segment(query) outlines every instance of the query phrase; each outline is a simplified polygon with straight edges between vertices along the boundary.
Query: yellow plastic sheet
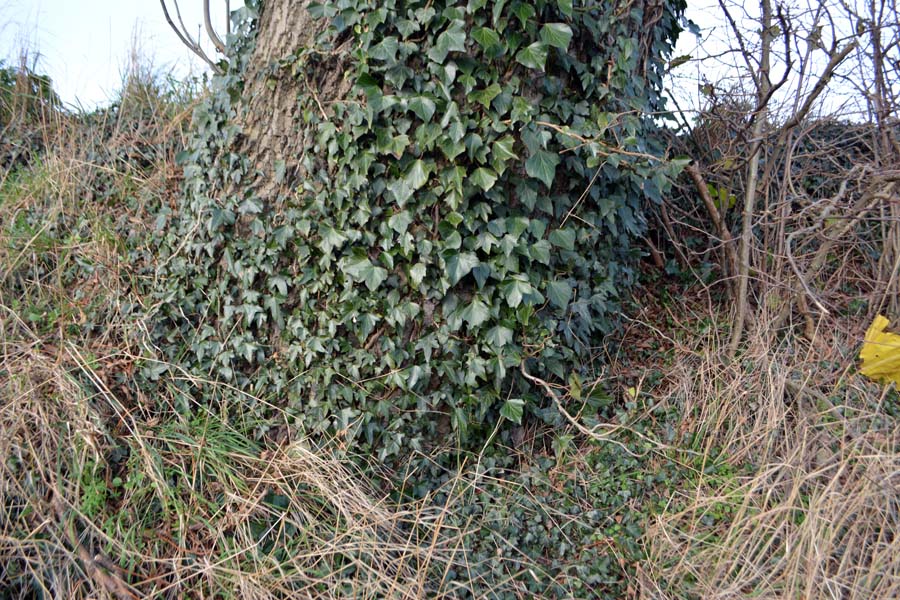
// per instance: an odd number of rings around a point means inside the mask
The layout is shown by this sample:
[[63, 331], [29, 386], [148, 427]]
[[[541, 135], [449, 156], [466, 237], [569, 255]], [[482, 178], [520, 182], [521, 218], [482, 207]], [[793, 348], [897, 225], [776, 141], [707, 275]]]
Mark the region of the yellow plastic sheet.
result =
[[886, 383], [891, 382], [900, 384], [900, 335], [884, 331], [889, 324], [888, 318], [878, 315], [867, 330], [864, 343], [860, 353], [860, 372], [873, 380]]

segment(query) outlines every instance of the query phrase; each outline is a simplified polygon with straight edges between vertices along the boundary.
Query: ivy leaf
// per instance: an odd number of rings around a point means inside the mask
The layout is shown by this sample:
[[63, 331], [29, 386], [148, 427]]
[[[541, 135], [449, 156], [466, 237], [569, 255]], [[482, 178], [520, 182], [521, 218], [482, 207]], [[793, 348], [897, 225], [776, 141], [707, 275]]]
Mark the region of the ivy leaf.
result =
[[529, 176], [537, 178], [544, 182], [548, 189], [552, 187], [552, 184], [555, 177], [556, 168], [560, 162], [560, 158], [558, 154], [553, 153], [543, 150], [538, 150], [526, 161], [525, 166], [526, 172]]
[[413, 20], [407, 19], [399, 19], [396, 24], [398, 30], [403, 38], [407, 38], [414, 33], [420, 30], [420, 25]]
[[[465, 151], [465, 145], [461, 142], [454, 142], [446, 137], [442, 137], [438, 139], [437, 145], [440, 149], [448, 161], [452, 161], [460, 154]], [[451, 131], [453, 127], [451, 126]]]
[[568, 305], [572, 297], [572, 287], [565, 281], [553, 281], [548, 284], [547, 293], [549, 299], [551, 303], [559, 308], [566, 308]]
[[472, 182], [484, 191], [491, 189], [497, 180], [496, 173], [490, 169], [486, 168], [479, 168], [474, 171], [471, 177]]
[[325, 224], [319, 227], [319, 232], [321, 239], [318, 245], [324, 254], [330, 254], [333, 249], [342, 245], [348, 238], [342, 233], [338, 231], [329, 225]]
[[531, 245], [528, 250], [529, 256], [534, 260], [545, 265], [549, 265], [551, 260], [550, 249], [551, 251], [550, 243], [546, 240], [541, 240]]
[[512, 5], [513, 12], [518, 18], [523, 27], [527, 26], [530, 19], [535, 16], [536, 12], [531, 3], [519, 2]]
[[294, 231], [292, 227], [288, 225], [279, 227], [273, 231], [273, 238], [278, 246], [280, 248], [284, 248], [289, 240], [294, 236]]
[[396, 56], [399, 46], [397, 38], [393, 36], [390, 36], [383, 39], [383, 40], [369, 49], [369, 57], [375, 59], [391, 63], [396, 62]]
[[454, 427], [459, 433], [462, 439], [466, 439], [468, 431], [468, 420], [466, 411], [461, 407], [456, 407], [453, 411], [451, 421]]
[[282, 159], [276, 159], [274, 162], [274, 175], [276, 184], [281, 184], [284, 180], [286, 172], [286, 162]]
[[418, 116], [423, 121], [426, 123], [430, 121], [435, 112], [436, 108], [435, 102], [426, 96], [419, 96], [409, 100], [408, 109]]
[[374, 265], [364, 253], [358, 252], [353, 255], [344, 259], [342, 269], [343, 272], [348, 275], [354, 280], [358, 282], [364, 282], [370, 291], [374, 291], [387, 279], [388, 273], [386, 269]]
[[466, 33], [462, 28], [461, 24], [454, 23], [452, 27], [439, 35], [434, 45], [427, 53], [428, 58], [437, 63], [443, 64], [449, 52], [453, 51], [458, 52], [465, 52]]
[[534, 42], [517, 53], [515, 58], [517, 62], [528, 68], [538, 70], [544, 70], [548, 54], [547, 44], [543, 42]]
[[261, 213], [263, 210], [263, 204], [257, 197], [251, 197], [243, 201], [238, 207], [237, 212], [243, 215], [251, 215]]
[[414, 191], [405, 179], [398, 179], [393, 181], [386, 186], [387, 190], [392, 192], [399, 206], [403, 206], [411, 198]]
[[449, 136], [451, 141], [458, 142], [463, 139], [465, 135], [467, 130], [465, 125], [458, 119], [454, 119], [450, 124], [448, 131]]
[[420, 286], [426, 275], [427, 271], [426, 265], [420, 262], [412, 266], [409, 271], [409, 276], [414, 288], [418, 288]]
[[446, 268], [449, 279], [451, 285], [455, 285], [464, 277], [472, 271], [480, 262], [476, 255], [469, 253], [454, 253], [445, 259]]
[[485, 336], [487, 343], [495, 348], [501, 348], [512, 343], [513, 339], [513, 329], [498, 325], [489, 330]]
[[574, 251], [576, 235], [574, 231], [570, 230], [557, 229], [551, 232], [548, 238], [550, 243], [565, 250]]
[[573, 0], [558, 0], [558, 5], [560, 12], [567, 16], [573, 16]]
[[524, 414], [524, 400], [520, 398], [510, 398], [505, 401], [500, 411], [501, 416], [517, 424], [521, 424], [521, 421]]
[[[496, 27], [500, 24], [503, 16], [504, 7], [507, 1], [508, 0], [498, 0], [494, 2], [492, 13], [492, 24]], [[502, 22], [505, 23], [505, 20]]]
[[509, 217], [506, 219], [507, 231], [512, 237], [517, 240], [525, 230], [529, 228], [530, 220], [525, 217]]
[[485, 109], [489, 109], [492, 100], [498, 96], [503, 91], [499, 84], [495, 82], [486, 88], [482, 90], [475, 91], [469, 94], [469, 98], [473, 101], [477, 102], [485, 107]]
[[459, 232], [454, 230], [444, 236], [444, 244], [446, 248], [455, 249], [453, 250], [459, 249], [462, 245], [462, 238]]
[[405, 180], [407, 184], [413, 192], [421, 188], [427, 182], [430, 169], [426, 167], [425, 162], [420, 159], [414, 161], [406, 175]]
[[472, 36], [485, 52], [501, 46], [501, 39], [498, 33], [492, 29], [484, 27], [477, 28], [472, 31]]
[[389, 227], [399, 234], [403, 233], [407, 230], [408, 226], [412, 223], [413, 219], [409, 211], [404, 210], [391, 216], [388, 220]]
[[518, 157], [513, 150], [515, 139], [511, 136], [505, 136], [505, 137], [495, 141], [492, 145], [492, 156], [496, 159], [503, 161], [511, 159], [518, 159]]
[[478, 297], [477, 297], [460, 312], [460, 318], [468, 324], [470, 328], [475, 328], [486, 322], [490, 315], [490, 310], [487, 304]]
[[511, 308], [517, 308], [522, 302], [524, 297], [533, 295], [535, 290], [530, 283], [521, 279], [516, 278], [504, 283], [502, 287], [502, 291], [505, 295], [507, 303]]
[[445, 220], [453, 227], [456, 227], [465, 220], [463, 215], [455, 211], [450, 211], [452, 212], [448, 213]]
[[487, 280], [491, 273], [491, 267], [486, 264], [482, 263], [477, 266], [471, 272], [475, 279], [479, 290], [483, 288]]
[[569, 393], [575, 400], [580, 400], [582, 396], [582, 383], [580, 377], [574, 372], [569, 375]]
[[567, 24], [561, 23], [548, 23], [543, 26], [540, 31], [540, 36], [541, 40], [550, 46], [562, 49], [567, 49], [573, 35], [572, 29]]

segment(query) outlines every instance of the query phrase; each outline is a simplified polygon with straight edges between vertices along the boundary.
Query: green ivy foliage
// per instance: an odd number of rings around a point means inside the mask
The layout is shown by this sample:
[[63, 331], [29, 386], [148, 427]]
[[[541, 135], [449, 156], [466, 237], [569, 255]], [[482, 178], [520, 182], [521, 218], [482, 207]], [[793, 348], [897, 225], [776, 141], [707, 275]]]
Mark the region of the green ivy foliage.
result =
[[0, 128], [3, 132], [0, 142], [0, 178], [16, 168], [27, 167], [45, 148], [47, 123], [62, 110], [62, 105], [49, 77], [36, 72], [27, 66], [13, 66], [0, 59]]
[[[663, 108], [661, 93], [665, 61], [679, 31], [682, 0], [628, 2], [555, 0], [486, 2], [333, 0], [309, 5], [310, 13], [328, 24], [309, 47], [299, 48], [271, 68], [298, 78], [308, 146], [301, 160], [304, 177], [291, 197], [264, 201], [240, 183], [254, 179], [248, 160], [233, 150], [239, 131], [233, 120], [254, 35], [258, 8], [252, 3], [240, 12], [228, 70], [194, 118], [195, 138], [183, 157], [186, 196], [177, 212], [160, 214], [159, 296], [163, 299], [156, 337], [170, 359], [197, 374], [290, 408], [302, 430], [338, 432], [384, 457], [423, 448], [452, 430], [456, 440], [482, 442], [500, 418], [519, 422], [527, 410], [541, 414], [541, 397], [518, 373], [523, 360], [531, 372], [563, 381], [589, 368], [593, 353], [615, 324], [617, 301], [633, 280], [638, 251], [632, 243], [644, 230], [641, 202], [660, 199], [680, 165], [663, 160], [652, 115]], [[347, 97], [324, 108], [310, 85], [311, 75], [334, 67], [333, 50], [350, 46], [345, 75], [353, 85]], [[277, 181], [286, 176], [284, 163], [264, 166]]]

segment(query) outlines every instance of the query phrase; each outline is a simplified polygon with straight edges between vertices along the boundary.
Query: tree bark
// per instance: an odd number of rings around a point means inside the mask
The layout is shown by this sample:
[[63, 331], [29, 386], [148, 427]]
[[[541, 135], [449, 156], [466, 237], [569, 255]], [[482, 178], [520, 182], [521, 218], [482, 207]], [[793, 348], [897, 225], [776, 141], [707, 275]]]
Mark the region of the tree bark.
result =
[[245, 84], [236, 121], [243, 132], [237, 152], [248, 159], [253, 178], [248, 184], [242, 181], [241, 188], [266, 201], [290, 195], [303, 175], [301, 165], [304, 153], [310, 149], [311, 141], [305, 133], [298, 96], [307, 91], [329, 105], [340, 95], [346, 95], [350, 84], [343, 84], [343, 62], [340, 49], [336, 49], [326, 62], [312, 73], [297, 72], [301, 50], [311, 47], [326, 24], [324, 20], [314, 20], [307, 10], [310, 0], [281, 0], [264, 3], [260, 14], [255, 47], [249, 59], [244, 76]]
[[761, 41], [759, 71], [757, 82], [757, 105], [752, 133], [750, 153], [742, 218], [742, 227], [740, 244], [737, 302], [736, 314], [729, 347], [729, 356], [734, 357], [742, 338], [749, 304], [749, 282], [751, 249], [754, 241], [752, 228], [758, 193], [760, 156], [763, 148], [763, 139], [767, 118], [767, 110], [771, 90], [770, 69], [771, 48], [774, 37], [772, 33], [772, 6], [770, 0], [761, 0]]

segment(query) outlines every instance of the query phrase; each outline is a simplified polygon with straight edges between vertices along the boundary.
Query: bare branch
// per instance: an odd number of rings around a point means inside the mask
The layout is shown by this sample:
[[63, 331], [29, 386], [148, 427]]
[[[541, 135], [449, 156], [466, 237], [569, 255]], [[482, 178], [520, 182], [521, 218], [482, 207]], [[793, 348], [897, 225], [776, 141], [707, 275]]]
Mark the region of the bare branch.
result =
[[736, 314], [728, 351], [729, 358], [733, 358], [742, 339], [748, 304], [751, 247], [753, 240], [752, 221], [757, 201], [759, 177], [759, 166], [762, 149], [762, 139], [766, 119], [767, 105], [771, 84], [770, 76], [772, 36], [772, 11], [771, 0], [760, 0], [761, 20], [760, 72], [758, 78], [756, 120], [753, 127], [743, 210], [737, 285]]
[[181, 28], [176, 25], [171, 17], [166, 4], [166, 0], [160, 0], [160, 4], [162, 8], [165, 18], [170, 27], [176, 34], [184, 45], [205, 62], [212, 70], [218, 74], [222, 74], [223, 72], [220, 66], [215, 63], [203, 50], [198, 43], [191, 39], [187, 32], [180, 14], [177, 0], [174, 3], [176, 12]]
[[734, 277], [738, 272], [738, 260], [733, 247], [733, 239], [725, 223], [710, 194], [707, 183], [703, 177], [696, 163], [690, 163], [685, 170], [692, 180], [712, 220], [723, 246], [725, 254], [725, 277]]
[[801, 107], [781, 128], [784, 134], [798, 125], [808, 114], [816, 100], [825, 89], [832, 77], [834, 72], [837, 67], [858, 44], [855, 40], [849, 43], [839, 52], [833, 55], [825, 69]]
[[204, 0], [203, 4], [204, 16], [204, 22], [207, 33], [217, 50], [221, 53], [226, 55], [226, 47], [225, 45], [216, 33], [212, 25], [210, 15], [210, 4], [209, 0]]
[[759, 89], [760, 83], [756, 70], [751, 62], [752, 55], [748, 50], [745, 44], [743, 35], [725, 3], [724, 0], [718, 0], [719, 5], [728, 22], [740, 49], [740, 54], [744, 59], [747, 66], [747, 71], [750, 75], [756, 88]]
[[752, 128], [756, 118], [763, 112], [763, 108], [767, 106], [776, 92], [787, 83], [793, 64], [793, 59], [791, 58], [790, 41], [791, 33], [786, 19], [783, 12], [780, 4], [777, 8], [777, 17], [780, 21], [785, 49], [785, 68], [782, 78], [776, 83], [768, 83], [768, 92], [762, 99], [758, 101], [757, 109], [751, 116], [749, 126]]

